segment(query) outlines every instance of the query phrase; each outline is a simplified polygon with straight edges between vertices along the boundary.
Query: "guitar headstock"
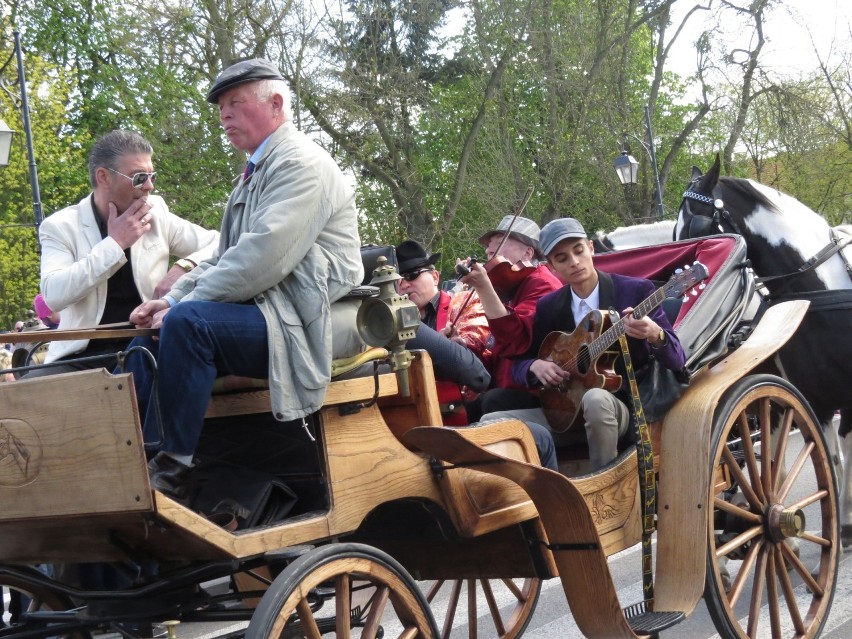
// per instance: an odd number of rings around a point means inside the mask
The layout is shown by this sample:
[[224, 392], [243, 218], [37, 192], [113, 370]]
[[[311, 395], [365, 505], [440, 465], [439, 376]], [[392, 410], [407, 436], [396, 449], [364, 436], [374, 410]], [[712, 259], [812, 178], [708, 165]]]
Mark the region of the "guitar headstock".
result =
[[673, 275], [663, 288], [666, 297], [671, 298], [683, 297], [689, 289], [698, 284], [709, 277], [709, 272], [706, 266], [699, 261], [695, 261], [691, 266], [687, 266], [683, 269]]

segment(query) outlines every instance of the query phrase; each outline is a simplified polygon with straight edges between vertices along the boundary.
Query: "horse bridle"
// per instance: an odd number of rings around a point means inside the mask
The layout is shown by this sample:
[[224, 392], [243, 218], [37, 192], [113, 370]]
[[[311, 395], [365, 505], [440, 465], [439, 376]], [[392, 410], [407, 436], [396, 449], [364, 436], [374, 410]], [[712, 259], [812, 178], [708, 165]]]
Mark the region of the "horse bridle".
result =
[[[734, 232], [741, 236], [745, 237], [736, 223], [724, 205], [724, 200], [720, 197], [709, 197], [691, 190], [696, 178], [683, 194], [686, 211], [689, 217], [689, 222], [685, 224], [688, 238], [702, 237], [717, 233], [725, 233], [723, 222], [729, 225]], [[831, 228], [830, 233], [831, 241], [816, 254], [802, 264], [798, 270], [792, 272], [772, 276], [756, 277], [755, 281], [760, 284], [775, 280], [789, 279], [794, 278], [816, 268], [836, 253], [840, 252], [848, 273], [852, 278], [852, 267], [843, 255], [842, 249], [851, 242], [852, 238], [840, 238]], [[689, 199], [713, 206], [713, 216], [694, 215], [689, 204]], [[786, 289], [790, 282], [785, 282], [782, 289]], [[718, 195], [716, 186], [713, 191], [714, 196]]]
[[[717, 192], [717, 186], [713, 190], [713, 198], [691, 190], [699, 178], [695, 178], [682, 196], [685, 201], [685, 212], [689, 217], [689, 221], [685, 223], [688, 238], [702, 237], [714, 234], [727, 232], [723, 224], [727, 224], [733, 232], [743, 236], [741, 230], [725, 207], [721, 194]], [[713, 212], [712, 216], [697, 215], [693, 213], [689, 204], [689, 199], [713, 206]]]

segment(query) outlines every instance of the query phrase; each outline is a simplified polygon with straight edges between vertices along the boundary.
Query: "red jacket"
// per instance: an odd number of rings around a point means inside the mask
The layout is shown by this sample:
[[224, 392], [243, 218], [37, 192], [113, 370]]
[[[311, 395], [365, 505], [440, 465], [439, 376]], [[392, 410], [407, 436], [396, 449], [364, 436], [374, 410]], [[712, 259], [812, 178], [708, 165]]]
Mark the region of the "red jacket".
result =
[[[486, 362], [491, 356], [488, 346], [490, 339], [489, 325], [478, 297], [475, 293], [468, 302], [469, 291], [464, 291], [453, 295], [441, 290], [436, 314], [435, 330], [440, 331], [452, 320], [458, 336], [465, 340], [467, 347], [478, 357]], [[464, 407], [461, 388], [456, 382], [437, 380], [436, 387], [444, 424], [460, 426], [469, 423]]]
[[540, 264], [533, 273], [523, 280], [506, 306], [510, 314], [489, 321], [492, 337], [491, 350], [495, 356], [491, 366], [493, 385], [499, 388], [520, 388], [513, 382], [511, 370], [513, 362], [512, 358], [518, 358], [524, 355], [532, 344], [535, 310], [538, 300], [545, 295], [561, 288], [563, 284], [546, 265]]

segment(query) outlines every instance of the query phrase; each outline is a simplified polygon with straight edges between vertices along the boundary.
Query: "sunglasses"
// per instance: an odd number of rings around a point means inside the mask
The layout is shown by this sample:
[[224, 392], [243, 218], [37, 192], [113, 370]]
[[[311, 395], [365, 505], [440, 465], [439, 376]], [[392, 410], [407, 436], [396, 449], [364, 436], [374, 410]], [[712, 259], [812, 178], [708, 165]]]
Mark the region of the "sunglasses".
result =
[[423, 268], [418, 270], [403, 274], [401, 276], [406, 282], [411, 282], [418, 278], [422, 273], [426, 272], [430, 272], [436, 270], [433, 268]]
[[153, 185], [156, 180], [157, 173], [153, 172], [149, 173], [145, 172], [139, 172], [135, 173], [131, 176], [127, 175], [109, 167], [104, 167], [113, 172], [130, 180], [134, 188], [142, 188], [149, 179]]

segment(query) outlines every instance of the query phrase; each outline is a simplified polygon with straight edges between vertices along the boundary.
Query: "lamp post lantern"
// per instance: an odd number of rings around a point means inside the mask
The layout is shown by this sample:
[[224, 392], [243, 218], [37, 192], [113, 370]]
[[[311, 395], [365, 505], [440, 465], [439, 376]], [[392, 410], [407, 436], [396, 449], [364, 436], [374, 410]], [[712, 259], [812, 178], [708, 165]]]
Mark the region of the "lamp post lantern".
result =
[[2, 119], [0, 119], [0, 166], [8, 166], [11, 148], [11, 144], [14, 133]]
[[[645, 105], [644, 110], [646, 131], [648, 138], [647, 144], [637, 137], [633, 136], [647, 152], [650, 158], [654, 175], [658, 217], [662, 220], [664, 213], [661, 188], [652, 131], [649, 106]], [[613, 164], [622, 185], [631, 184], [636, 184], [638, 180], [638, 163], [634, 157], [628, 154], [626, 147], [627, 135], [625, 132], [621, 155], [614, 160]]]

